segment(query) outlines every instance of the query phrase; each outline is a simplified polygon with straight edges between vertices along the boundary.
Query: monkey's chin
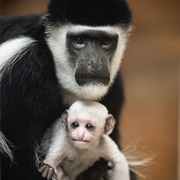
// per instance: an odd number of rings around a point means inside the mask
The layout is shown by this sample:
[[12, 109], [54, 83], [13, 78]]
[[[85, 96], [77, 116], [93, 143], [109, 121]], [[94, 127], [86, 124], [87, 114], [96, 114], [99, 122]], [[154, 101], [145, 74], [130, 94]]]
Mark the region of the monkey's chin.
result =
[[65, 85], [67, 86], [66, 89], [68, 91], [64, 91], [63, 98], [63, 102], [68, 105], [70, 105], [74, 102], [81, 99], [86, 100], [99, 100], [104, 97], [107, 93], [111, 84], [111, 83], [106, 86], [105, 85], [100, 83], [98, 84], [91, 83], [81, 86], [80, 87], [77, 83], [70, 87], [67, 87], [71, 84], [66, 83]]
[[80, 140], [73, 139], [73, 143], [75, 147], [79, 149], [83, 149], [83, 150], [88, 148], [90, 143], [90, 141]]
[[78, 90], [79, 88], [79, 90], [77, 94], [79, 96], [85, 99], [98, 100], [102, 98], [104, 96], [105, 96], [108, 91], [109, 87], [110, 86], [105, 86], [105, 85], [100, 83], [98, 84], [88, 83], [90, 84], [87, 84], [83, 86], [79, 86]]

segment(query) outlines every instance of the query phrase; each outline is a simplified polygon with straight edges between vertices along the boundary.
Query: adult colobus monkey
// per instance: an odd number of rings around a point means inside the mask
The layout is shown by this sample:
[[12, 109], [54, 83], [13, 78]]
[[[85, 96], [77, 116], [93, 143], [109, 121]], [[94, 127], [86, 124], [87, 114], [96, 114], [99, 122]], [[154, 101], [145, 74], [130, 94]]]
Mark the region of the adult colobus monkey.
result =
[[[47, 129], [61, 114], [70, 104], [79, 99], [100, 100], [117, 119], [123, 100], [123, 91], [121, 86], [121, 82], [117, 74], [127, 39], [128, 34], [130, 30], [131, 16], [126, 0], [50, 0], [46, 13], [42, 15], [38, 15], [11, 17], [3, 17], [0, 19], [1, 23], [0, 33], [1, 37], [0, 44], [1, 42], [0, 79], [1, 95], [0, 99], [1, 109], [1, 130], [7, 140], [13, 144], [14, 148], [9, 147], [13, 151], [14, 161], [12, 164], [8, 158], [2, 156], [2, 167], [1, 172], [3, 180], [39, 180], [41, 178], [35, 166], [35, 153], [36, 145], [40, 143], [44, 133]], [[86, 179], [98, 179], [101, 171], [91, 169], [91, 173], [87, 175]], [[111, 136], [118, 143], [118, 122]], [[91, 178], [92, 172], [95, 172], [96, 176]], [[5, 151], [7, 146], [3, 145]], [[0, 144], [4, 144], [4, 139]]]

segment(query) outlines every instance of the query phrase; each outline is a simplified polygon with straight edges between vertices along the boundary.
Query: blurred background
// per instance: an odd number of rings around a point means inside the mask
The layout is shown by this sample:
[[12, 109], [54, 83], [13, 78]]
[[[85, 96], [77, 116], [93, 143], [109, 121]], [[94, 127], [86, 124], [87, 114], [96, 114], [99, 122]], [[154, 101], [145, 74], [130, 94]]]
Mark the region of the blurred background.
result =
[[[178, 125], [178, 117], [180, 109], [178, 106], [178, 95], [180, 92], [180, 82], [178, 79], [180, 67], [179, 65], [180, 57], [180, 0], [155, 0], [157, 1], [147, 0], [140, 1], [134, 0], [128, 0], [133, 13], [133, 22], [134, 28], [127, 47], [121, 68], [124, 81], [126, 102], [121, 117], [121, 125], [122, 141], [124, 149], [128, 156], [134, 156], [140, 160], [151, 157], [152, 161], [144, 167], [140, 166], [135, 169], [149, 180], [178, 180], [178, 155], [178, 143], [178, 127], [180, 131], [180, 122]], [[44, 11], [46, 6], [47, 0], [1, 0], [0, 15], [9, 15], [35, 13], [40, 13]], [[139, 177], [139, 180], [145, 179], [143, 177]]]

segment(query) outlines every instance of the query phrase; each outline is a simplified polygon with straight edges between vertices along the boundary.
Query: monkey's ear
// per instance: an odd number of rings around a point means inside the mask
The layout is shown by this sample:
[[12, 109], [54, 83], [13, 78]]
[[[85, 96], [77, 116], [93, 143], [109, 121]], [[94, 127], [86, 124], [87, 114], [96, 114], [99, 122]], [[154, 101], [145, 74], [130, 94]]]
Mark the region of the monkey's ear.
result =
[[113, 131], [115, 123], [115, 117], [114, 119], [113, 115], [109, 114], [106, 119], [106, 121], [104, 129], [104, 133], [108, 135], [111, 134], [112, 130]]
[[65, 110], [61, 116], [61, 120], [63, 128], [67, 131], [68, 131], [67, 119], [68, 115], [68, 110]]

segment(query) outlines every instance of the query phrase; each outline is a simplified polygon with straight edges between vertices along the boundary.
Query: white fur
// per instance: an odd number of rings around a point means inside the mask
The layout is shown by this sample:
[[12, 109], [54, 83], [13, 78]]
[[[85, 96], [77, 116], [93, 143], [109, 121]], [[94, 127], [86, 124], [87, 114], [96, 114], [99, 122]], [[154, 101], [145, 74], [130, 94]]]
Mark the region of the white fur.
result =
[[[127, 40], [128, 34], [129, 34], [129, 30], [125, 30], [125, 29], [119, 26], [111, 26], [93, 27], [69, 24], [67, 25], [63, 25], [58, 28], [59, 27], [48, 27], [47, 30], [48, 35], [47, 42], [52, 52], [54, 58], [56, 69], [57, 76], [64, 89], [66, 89], [66, 94], [63, 95], [66, 96], [64, 100], [68, 105], [78, 99], [85, 99], [98, 100], [98, 98], [103, 97], [107, 92], [112, 83], [113, 82], [116, 75], [120, 66], [121, 61]], [[74, 33], [86, 31], [88, 30], [92, 30], [103, 31], [110, 34], [116, 34], [119, 36], [117, 48], [112, 61], [110, 69], [110, 82], [108, 86], [104, 86], [103, 84], [93, 85], [90, 84], [82, 87], [77, 84], [74, 75], [74, 70], [69, 68], [68, 61], [67, 62], [68, 57], [68, 53], [66, 47], [66, 34], [69, 32], [74, 32]], [[68, 90], [69, 93], [67, 93]]]
[[[108, 117], [108, 112], [107, 108], [103, 105], [97, 102], [91, 101], [77, 101], [71, 105], [68, 112], [68, 119], [72, 119], [71, 118], [79, 115], [80, 114], [82, 118], [83, 114], [86, 118], [89, 114], [92, 115], [93, 115], [94, 119], [98, 119], [98, 125], [103, 122], [104, 123], [106, 118]], [[92, 118], [91, 120], [93, 121]]]
[[130, 166], [130, 170], [135, 173], [135, 174], [143, 179], [149, 179], [143, 173], [143, 172], [150, 164], [155, 163], [157, 163], [153, 161], [155, 160], [157, 156], [158, 155], [153, 153], [147, 152], [147, 151], [142, 145], [141, 143], [145, 140], [140, 138], [128, 144], [123, 150], [123, 152], [127, 158], [129, 166]]
[[0, 132], [0, 152], [3, 154], [8, 156], [11, 160], [12, 161], [13, 160], [13, 156], [12, 152], [9, 147], [9, 144], [12, 148], [14, 146], [9, 142], [1, 131]]
[[130, 180], [129, 169], [128, 162], [124, 154], [120, 151], [118, 147], [112, 139], [108, 136], [104, 134], [103, 137], [103, 143], [99, 149], [101, 149], [102, 153], [102, 156], [100, 157], [104, 157], [107, 160], [112, 163], [113, 168], [112, 171], [109, 172], [109, 176], [111, 177], [111, 180]]
[[[12, 39], [1, 44], [0, 47], [0, 78], [5, 70], [11, 71], [12, 68], [15, 64], [19, 58], [19, 56], [23, 50], [31, 44], [34, 40], [28, 37], [20, 37], [18, 38]], [[13, 159], [13, 155], [9, 147], [9, 144], [12, 148], [12, 145], [6, 138], [2, 132], [0, 130], [0, 151], [2, 154], [6, 154], [12, 161]]]
[[[62, 174], [58, 170], [59, 164], [63, 169], [66, 174], [70, 180], [75, 180], [76, 176], [85, 170], [101, 157], [112, 163], [113, 169], [109, 172], [109, 176], [111, 180], [119, 180], [117, 179], [126, 180], [130, 180], [128, 163], [124, 154], [120, 151], [118, 147], [115, 143], [108, 135], [104, 134], [104, 126], [108, 112], [107, 111], [106, 107], [96, 102], [84, 101], [78, 101], [73, 104], [68, 111], [68, 118], [69, 120], [69, 115], [74, 116], [73, 119], [76, 117], [73, 111], [79, 111], [79, 115], [92, 112], [93, 114], [97, 112], [100, 116], [106, 115], [106, 117], [102, 120], [104, 123], [101, 123], [96, 126], [96, 130], [94, 135], [94, 139], [92, 143], [88, 144], [88, 148], [84, 149], [79, 147], [81, 146], [76, 147], [72, 141], [70, 134], [69, 136], [70, 131], [65, 131], [61, 125], [60, 126], [61, 119], [57, 120], [49, 130], [46, 135], [41, 145], [41, 146], [46, 153], [47, 151], [44, 163], [49, 165], [54, 168], [57, 175], [59, 178]], [[94, 118], [99, 124], [99, 119]], [[102, 111], [101, 115], [98, 113]], [[93, 121], [93, 119], [90, 120]]]
[[22, 37], [24, 36], [20, 37], [6, 41], [0, 45], [0, 77], [1, 77], [3, 73], [3, 69], [5, 68], [11, 69], [17, 61], [19, 58], [19, 54], [20, 56], [21, 52], [25, 50], [30, 44], [34, 42], [34, 40], [33, 39], [28, 37]]

